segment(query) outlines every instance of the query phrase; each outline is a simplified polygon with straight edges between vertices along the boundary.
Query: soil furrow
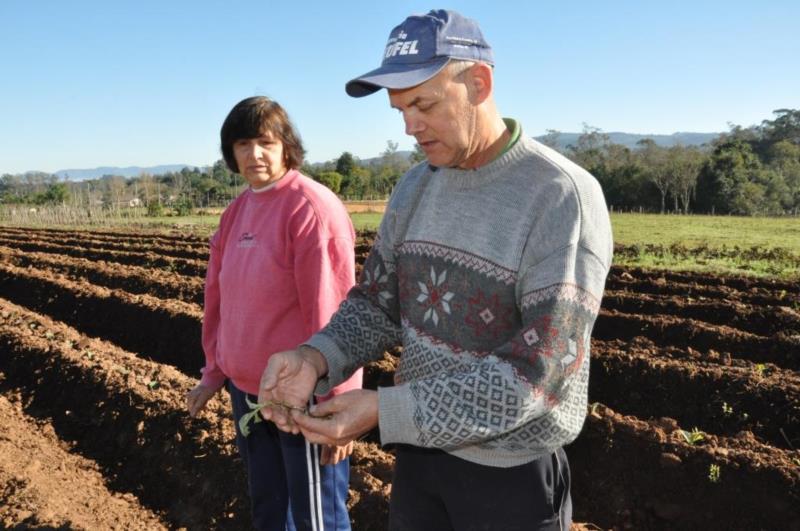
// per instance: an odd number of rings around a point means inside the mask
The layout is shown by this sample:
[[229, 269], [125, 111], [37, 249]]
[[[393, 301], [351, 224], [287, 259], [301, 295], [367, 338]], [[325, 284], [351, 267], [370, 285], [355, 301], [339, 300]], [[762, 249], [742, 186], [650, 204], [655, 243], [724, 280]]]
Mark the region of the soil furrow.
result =
[[0, 237], [0, 245], [25, 251], [42, 252], [51, 254], [62, 255], [134, 265], [153, 268], [159, 268], [169, 272], [174, 272], [185, 275], [204, 277], [208, 261], [161, 256], [153, 253], [146, 253], [123, 251], [110, 251], [99, 249], [87, 249], [37, 241], [12, 240]]
[[614, 310], [601, 309], [593, 331], [593, 337], [603, 340], [621, 339], [629, 341], [639, 336], [648, 338], [659, 344], [685, 348], [689, 347], [702, 351], [715, 351], [728, 354], [756, 363], [773, 363], [785, 369], [800, 370], [800, 336], [779, 335], [771, 338], [766, 338], [725, 326], [709, 324], [691, 319], [669, 316], [659, 316], [624, 314]]
[[197, 306], [174, 300], [162, 300], [146, 295], [132, 295], [120, 290], [111, 290], [80, 281], [69, 281], [44, 271], [24, 269], [7, 264], [0, 264], [0, 296], [22, 306], [64, 322], [88, 335], [104, 338], [127, 350], [149, 359], [176, 367], [186, 374], [197, 375], [203, 363], [202, 347], [200, 341], [202, 312]]
[[794, 282], [786, 280], [738, 275], [720, 275], [706, 272], [688, 271], [674, 271], [656, 268], [646, 269], [638, 267], [612, 266], [609, 276], [610, 280], [621, 276], [638, 280], [644, 280], [665, 281], [669, 283], [703, 285], [712, 287], [723, 286], [743, 292], [762, 290], [769, 292], [778, 292], [784, 289], [789, 294], [800, 296], [800, 287]]
[[[14, 394], [26, 414], [51, 426], [58, 438], [70, 447], [70, 451], [96, 463], [110, 488], [117, 492], [130, 492], [150, 510], [163, 514], [173, 528], [234, 530], [249, 528], [249, 511], [244, 477], [233, 440], [233, 426], [229, 418], [229, 401], [226, 393], [219, 393], [197, 419], [190, 419], [185, 411], [185, 394], [197, 381], [168, 366], [144, 360], [105, 341], [89, 338], [66, 325], [0, 299], [0, 372], [7, 377], [0, 380], [0, 394]], [[370, 443], [357, 442], [351, 461], [351, 491], [348, 503], [355, 530], [378, 531], [384, 529], [388, 511], [387, 501], [394, 458]], [[123, 529], [133, 528], [134, 522], [121, 522]]]
[[123, 231], [77, 230], [50, 228], [36, 228], [0, 227], [0, 234], [21, 234], [30, 236], [34, 234], [57, 238], [66, 236], [81, 239], [92, 239], [101, 241], [128, 242], [135, 244], [149, 245], [154, 243], [168, 245], [182, 245], [196, 248], [200, 250], [207, 247], [209, 238], [188, 233], [180, 234], [166, 234], [162, 232], [148, 232], [152, 230], [142, 227], [137, 229], [135, 234], [130, 229]]
[[133, 494], [109, 491], [96, 464], [65, 449], [66, 444], [58, 439], [51, 424], [45, 421], [35, 421], [22, 412], [19, 402], [13, 403], [0, 395], [0, 460], [0, 526], [4, 529], [71, 529], [90, 530], [95, 529], [166, 530], [168, 526], [157, 515], [143, 507]]
[[21, 251], [0, 245], [0, 260], [17, 266], [45, 270], [65, 275], [72, 280], [84, 279], [92, 284], [112, 289], [118, 289], [134, 294], [147, 294], [158, 298], [175, 299], [200, 305], [203, 305], [203, 294], [204, 280], [198, 277], [182, 275], [131, 265], [42, 253]]
[[608, 291], [604, 294], [602, 305], [609, 310], [617, 310], [623, 313], [654, 315], [670, 315], [693, 319], [716, 325], [724, 325], [766, 337], [781, 333], [800, 334], [800, 312], [784, 306], [759, 306], [728, 300], [698, 300], [688, 296], [670, 295], [651, 295], [626, 291]]
[[688, 444], [680, 432], [688, 429], [669, 418], [647, 421], [623, 415], [601, 404], [594, 404], [579, 438], [567, 448], [573, 478], [572, 485], [576, 519], [606, 529], [728, 531], [732, 529], [751, 530], [800, 530], [800, 468], [797, 464], [800, 452], [788, 452], [761, 444], [745, 431], [737, 437], [718, 437], [710, 434], [696, 444]]
[[[131, 242], [107, 239], [75, 238], [65, 234], [63, 235], [38, 235], [36, 241], [74, 247], [79, 247], [90, 250], [137, 252], [151, 253], [164, 256], [204, 260], [208, 260], [208, 249], [198, 249], [178, 244], [170, 246], [153, 243]], [[30, 241], [32, 236], [23, 234], [3, 234], [4, 239], [11, 241]]]
[[608, 343], [596, 340], [593, 342], [592, 377], [590, 388], [590, 401], [601, 402], [626, 415], [633, 415], [643, 419], [665, 417], [675, 418], [682, 426], [689, 426], [718, 435], [733, 436], [744, 430], [750, 431], [763, 442], [778, 448], [792, 449], [792, 440], [800, 446], [800, 375], [771, 366], [759, 371], [753, 366], [735, 367], [699, 360], [675, 359], [662, 355], [659, 349], [644, 348], [619, 341]]

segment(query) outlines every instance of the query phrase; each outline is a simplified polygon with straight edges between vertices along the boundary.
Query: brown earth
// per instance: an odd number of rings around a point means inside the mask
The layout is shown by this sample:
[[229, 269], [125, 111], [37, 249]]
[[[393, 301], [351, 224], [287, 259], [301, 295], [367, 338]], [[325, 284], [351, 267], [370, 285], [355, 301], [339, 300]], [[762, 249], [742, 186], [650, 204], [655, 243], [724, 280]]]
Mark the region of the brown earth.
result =
[[[116, 528], [247, 529], [248, 509], [224, 393], [200, 419], [188, 419], [184, 411], [184, 392], [194, 384], [202, 359], [199, 347], [205, 239], [186, 235], [162, 236], [116, 232], [0, 229], [0, 425], [0, 527], [84, 529]], [[583, 433], [567, 450], [572, 466], [576, 529], [800, 529], [800, 286], [792, 282], [614, 267], [609, 278], [603, 308], [594, 330], [590, 405]], [[353, 458], [350, 505], [355, 530], [385, 529], [393, 463], [391, 448], [379, 448], [375, 432], [359, 442]], [[366, 368], [367, 387], [391, 385], [399, 349]], [[363, 263], [373, 235], [364, 233], [356, 244], [357, 263]], [[179, 255], [189, 249], [195, 258]]]

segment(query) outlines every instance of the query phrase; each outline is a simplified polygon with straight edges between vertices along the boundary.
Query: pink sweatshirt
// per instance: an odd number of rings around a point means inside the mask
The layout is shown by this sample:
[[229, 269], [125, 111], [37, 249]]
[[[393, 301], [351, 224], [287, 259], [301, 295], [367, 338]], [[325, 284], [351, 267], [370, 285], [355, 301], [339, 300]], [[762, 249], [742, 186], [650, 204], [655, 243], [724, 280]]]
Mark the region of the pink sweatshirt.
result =
[[[257, 396], [261, 375], [272, 353], [296, 348], [326, 324], [354, 283], [354, 229], [345, 208], [332, 191], [295, 170], [291, 170], [268, 190], [258, 193], [248, 189], [235, 199], [223, 213], [218, 230], [211, 239], [209, 263], [206, 278], [202, 340], [206, 361], [200, 382], [216, 391], [228, 377], [241, 390]], [[361, 387], [362, 373], [358, 372], [334, 389], [332, 395]]]

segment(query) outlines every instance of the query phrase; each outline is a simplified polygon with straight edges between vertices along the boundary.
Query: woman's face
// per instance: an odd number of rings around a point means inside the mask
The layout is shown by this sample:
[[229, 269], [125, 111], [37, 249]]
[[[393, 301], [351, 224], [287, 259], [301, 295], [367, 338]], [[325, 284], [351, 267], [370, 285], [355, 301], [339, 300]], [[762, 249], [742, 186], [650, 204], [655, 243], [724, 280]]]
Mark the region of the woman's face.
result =
[[247, 180], [253, 189], [258, 189], [277, 181], [287, 172], [282, 142], [268, 132], [258, 137], [254, 138], [236, 140], [233, 144], [233, 152], [239, 171]]

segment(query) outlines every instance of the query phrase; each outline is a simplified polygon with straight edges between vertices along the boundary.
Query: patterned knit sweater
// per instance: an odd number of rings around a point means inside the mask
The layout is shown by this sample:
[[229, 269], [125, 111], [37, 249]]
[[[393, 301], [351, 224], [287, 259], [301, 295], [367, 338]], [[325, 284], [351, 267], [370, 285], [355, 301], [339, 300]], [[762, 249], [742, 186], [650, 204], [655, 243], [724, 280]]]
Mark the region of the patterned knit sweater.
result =
[[587, 172], [553, 150], [523, 136], [513, 147], [491, 163], [474, 171], [432, 167], [425, 163], [413, 167], [397, 184], [360, 279], [327, 326], [306, 343], [324, 354], [330, 370], [315, 391], [321, 394], [394, 345], [404, 345], [393, 387], [379, 389], [379, 427], [382, 444], [399, 443], [438, 448], [464, 459], [489, 466], [508, 467], [529, 462], [575, 439], [583, 426], [587, 405], [591, 329], [596, 318], [612, 254], [612, 237], [607, 208], [599, 183]]

